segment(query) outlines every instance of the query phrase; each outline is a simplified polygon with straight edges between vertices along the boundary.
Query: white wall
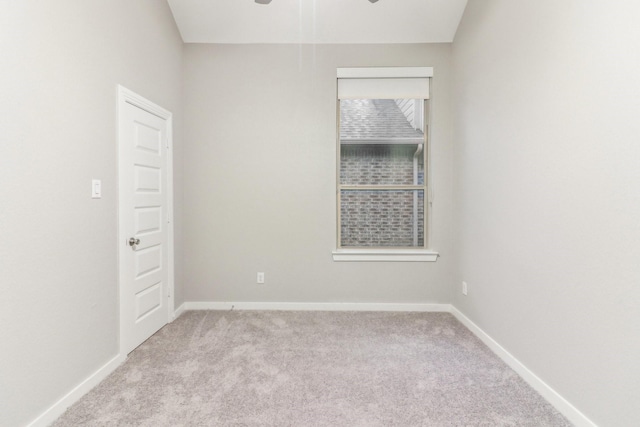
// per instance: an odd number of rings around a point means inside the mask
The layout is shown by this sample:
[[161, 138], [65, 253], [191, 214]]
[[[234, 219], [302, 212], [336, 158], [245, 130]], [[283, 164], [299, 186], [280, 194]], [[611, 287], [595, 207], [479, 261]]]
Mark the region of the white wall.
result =
[[[116, 84], [122, 84], [174, 112], [176, 133], [176, 205], [181, 206], [181, 102], [180, 81], [182, 43], [166, 2], [156, 0], [47, 1], [23, 0], [3, 2], [0, 17], [0, 195], [0, 343], [0, 426], [24, 426], [118, 353], [116, 162]], [[91, 178], [103, 179], [103, 199], [90, 199]], [[178, 257], [178, 292], [182, 266]], [[176, 238], [180, 242], [180, 226]]]
[[[450, 44], [380, 45], [187, 45], [184, 63], [185, 173], [185, 300], [190, 301], [334, 302], [425, 302], [448, 303], [452, 297], [450, 283], [452, 272], [451, 241]], [[434, 66], [432, 155], [433, 179], [436, 195], [433, 213], [432, 247], [443, 255], [436, 263], [337, 263], [332, 261], [331, 252], [335, 248], [336, 222], [336, 68], [350, 66]], [[257, 271], [266, 272], [266, 285], [256, 285]]]
[[[631, 1], [540, 1], [476, 0], [469, 3], [453, 45], [455, 141], [456, 248], [457, 266], [455, 305], [534, 372], [600, 426], [640, 426], [640, 189], [640, 79], [637, 74], [640, 67], [640, 5]], [[458, 290], [461, 279], [469, 283], [469, 296], [463, 297]]]

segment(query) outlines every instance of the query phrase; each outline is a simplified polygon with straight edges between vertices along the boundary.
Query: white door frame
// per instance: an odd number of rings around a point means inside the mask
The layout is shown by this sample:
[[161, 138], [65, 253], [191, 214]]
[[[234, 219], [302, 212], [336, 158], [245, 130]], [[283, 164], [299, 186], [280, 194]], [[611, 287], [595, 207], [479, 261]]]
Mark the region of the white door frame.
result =
[[130, 104], [166, 120], [167, 126], [166, 168], [167, 202], [166, 210], [167, 214], [167, 249], [168, 263], [167, 270], [168, 278], [167, 289], [168, 299], [167, 303], [168, 321], [172, 322], [175, 318], [174, 299], [174, 235], [173, 212], [174, 201], [173, 192], [173, 150], [172, 113], [121, 85], [117, 85], [117, 142], [118, 208], [118, 239], [117, 243], [118, 257], [119, 323], [119, 352], [121, 357], [127, 357], [123, 352], [123, 340], [125, 324], [125, 317], [122, 308], [126, 293], [124, 287], [126, 276], [122, 266], [122, 257], [130, 252], [129, 247], [123, 244], [130, 236], [125, 235], [121, 223], [131, 212], [124, 212], [124, 205], [122, 201], [124, 184], [120, 170], [126, 167], [124, 160], [120, 155], [120, 145], [125, 143], [123, 131], [125, 104]]

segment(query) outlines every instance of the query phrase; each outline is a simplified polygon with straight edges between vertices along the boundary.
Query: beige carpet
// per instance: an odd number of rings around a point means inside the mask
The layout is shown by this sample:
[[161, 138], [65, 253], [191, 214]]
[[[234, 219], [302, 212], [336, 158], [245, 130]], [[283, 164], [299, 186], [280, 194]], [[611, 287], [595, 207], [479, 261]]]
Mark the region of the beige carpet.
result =
[[186, 313], [156, 334], [132, 353], [124, 364], [65, 413], [54, 425], [67, 426], [568, 426], [567, 421], [449, 313], [422, 313], [194, 311]]

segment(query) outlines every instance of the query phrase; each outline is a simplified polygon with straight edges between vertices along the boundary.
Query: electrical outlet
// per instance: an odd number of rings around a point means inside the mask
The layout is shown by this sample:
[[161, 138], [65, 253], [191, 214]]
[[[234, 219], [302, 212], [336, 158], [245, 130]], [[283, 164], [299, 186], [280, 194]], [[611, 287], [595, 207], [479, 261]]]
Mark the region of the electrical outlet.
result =
[[468, 286], [466, 282], [464, 280], [462, 283], [462, 293], [463, 295], [467, 295], [468, 293]]
[[264, 284], [265, 282], [265, 273], [263, 272], [258, 272], [257, 275], [257, 283], [260, 284]]

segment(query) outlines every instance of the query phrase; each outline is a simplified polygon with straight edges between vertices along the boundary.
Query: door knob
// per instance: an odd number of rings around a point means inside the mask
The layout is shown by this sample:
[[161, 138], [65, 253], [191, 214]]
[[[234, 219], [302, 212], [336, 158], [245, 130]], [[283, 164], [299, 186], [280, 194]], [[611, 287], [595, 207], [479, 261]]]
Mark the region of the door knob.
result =
[[136, 239], [138, 238], [131, 237], [128, 242], [131, 247], [132, 245], [132, 247], [139, 244], [140, 243], [140, 239]]

